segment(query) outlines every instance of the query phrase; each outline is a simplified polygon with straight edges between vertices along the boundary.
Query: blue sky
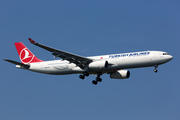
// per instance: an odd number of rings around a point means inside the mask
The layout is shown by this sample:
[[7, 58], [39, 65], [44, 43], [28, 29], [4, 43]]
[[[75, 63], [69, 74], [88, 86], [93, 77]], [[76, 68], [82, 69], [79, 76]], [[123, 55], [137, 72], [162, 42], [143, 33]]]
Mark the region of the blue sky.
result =
[[43, 60], [52, 60], [53, 56], [48, 52], [29, 43], [28, 38], [30, 37], [36, 41], [43, 44], [66, 51], [83, 56], [90, 56], [107, 54], [139, 51], [148, 50], [155, 50], [166, 51], [175, 58], [171, 61], [158, 67], [158, 73], [153, 72], [153, 67], [146, 68], [130, 69], [131, 77], [125, 80], [116, 80], [110, 79], [109, 75], [105, 74], [102, 77], [103, 81], [96, 86], [91, 83], [95, 76], [90, 76], [83, 81], [79, 79], [78, 75], [53, 76], [36, 73], [15, 68], [15, 66], [2, 60], [1, 61], [0, 92], [0, 120], [37, 120], [41, 119], [46, 120], [52, 119], [57, 120], [61, 119], [66, 120], [98, 120], [100, 119], [107, 120], [111, 119], [116, 120], [171, 120], [180, 120], [180, 86], [179, 68], [180, 34], [180, 2], [177, 0], [136, 0], [138, 1], [130, 0], [123, 1], [115, 0], [93, 0], [89, 1], [81, 0], [60, 0], [62, 1], [33, 0], [29, 1], [21, 0], [15, 1], [9, 0], [7, 1], [0, 1], [0, 37], [1, 41], [0, 48], [1, 59], [5, 58], [20, 61], [14, 45], [15, 42], [22, 42], [38, 57]]

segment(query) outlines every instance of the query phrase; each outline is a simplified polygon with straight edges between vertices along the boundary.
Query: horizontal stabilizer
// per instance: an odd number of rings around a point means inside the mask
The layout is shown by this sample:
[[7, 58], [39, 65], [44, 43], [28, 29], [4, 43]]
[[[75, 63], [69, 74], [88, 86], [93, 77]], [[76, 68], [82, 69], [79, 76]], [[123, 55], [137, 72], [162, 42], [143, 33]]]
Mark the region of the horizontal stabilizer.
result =
[[11, 63], [17, 65], [19, 65], [27, 69], [31, 66], [29, 65], [23, 64], [12, 60], [4, 59], [3, 60]]

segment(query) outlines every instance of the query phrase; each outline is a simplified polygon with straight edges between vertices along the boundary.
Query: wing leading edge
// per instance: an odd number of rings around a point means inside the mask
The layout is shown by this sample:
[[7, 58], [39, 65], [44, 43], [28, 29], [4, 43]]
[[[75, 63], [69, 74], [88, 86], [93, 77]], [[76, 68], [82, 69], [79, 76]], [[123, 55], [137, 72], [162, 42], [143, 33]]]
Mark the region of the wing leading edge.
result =
[[77, 55], [70, 53], [60, 50], [47, 46], [37, 43], [33, 40], [30, 38], [28, 38], [31, 43], [35, 45], [51, 52], [52, 52], [52, 56], [53, 55], [56, 57], [63, 58], [61, 59], [66, 60], [70, 62], [71, 63], [73, 63], [80, 67], [82, 69], [84, 69], [86, 65], [88, 65], [91, 61], [92, 63], [93, 59], [91, 59]]

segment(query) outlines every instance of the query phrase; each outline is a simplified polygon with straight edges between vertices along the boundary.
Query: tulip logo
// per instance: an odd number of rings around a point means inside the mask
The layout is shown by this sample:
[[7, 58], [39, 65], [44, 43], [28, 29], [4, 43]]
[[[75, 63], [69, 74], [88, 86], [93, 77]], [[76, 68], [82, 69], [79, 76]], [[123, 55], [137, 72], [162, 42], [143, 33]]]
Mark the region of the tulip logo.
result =
[[24, 48], [20, 53], [20, 58], [22, 63], [29, 63], [33, 60], [34, 56], [27, 48]]

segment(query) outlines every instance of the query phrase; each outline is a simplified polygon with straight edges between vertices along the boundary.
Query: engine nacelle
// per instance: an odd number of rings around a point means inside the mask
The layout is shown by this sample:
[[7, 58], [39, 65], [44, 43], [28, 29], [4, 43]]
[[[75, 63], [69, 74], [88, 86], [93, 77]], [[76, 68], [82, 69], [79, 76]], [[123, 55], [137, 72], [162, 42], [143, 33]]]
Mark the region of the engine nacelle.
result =
[[119, 70], [110, 74], [110, 78], [115, 79], [126, 79], [130, 77], [130, 72], [127, 70]]
[[93, 62], [92, 62], [87, 66], [91, 69], [103, 69], [108, 67], [108, 62], [106, 61], [95, 61]]

